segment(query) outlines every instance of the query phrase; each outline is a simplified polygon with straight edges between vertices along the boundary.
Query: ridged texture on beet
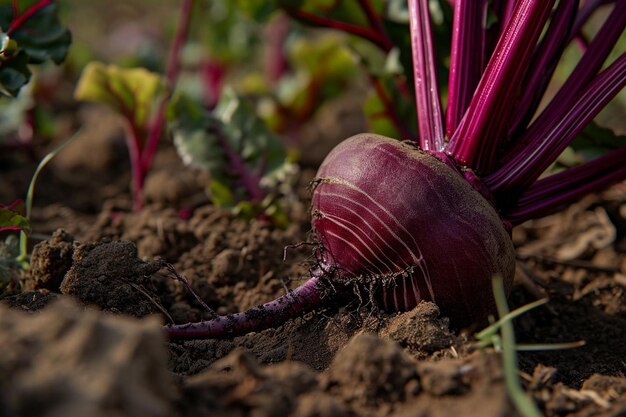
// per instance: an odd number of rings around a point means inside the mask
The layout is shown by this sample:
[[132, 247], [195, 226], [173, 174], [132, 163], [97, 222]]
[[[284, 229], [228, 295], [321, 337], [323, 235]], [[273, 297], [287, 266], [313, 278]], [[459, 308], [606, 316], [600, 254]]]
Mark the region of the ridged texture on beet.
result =
[[459, 326], [486, 318], [493, 310], [491, 279], [496, 272], [503, 276], [506, 288], [510, 287], [514, 273], [515, 259], [512, 241], [495, 209], [455, 171], [440, 161], [408, 144], [377, 135], [361, 134], [345, 140], [328, 155], [318, 172], [312, 203], [312, 223], [315, 234], [323, 247], [318, 257], [326, 270], [334, 270], [340, 279], [357, 279], [362, 282], [375, 284], [377, 298], [385, 309], [402, 311], [411, 309], [421, 300], [432, 300]]

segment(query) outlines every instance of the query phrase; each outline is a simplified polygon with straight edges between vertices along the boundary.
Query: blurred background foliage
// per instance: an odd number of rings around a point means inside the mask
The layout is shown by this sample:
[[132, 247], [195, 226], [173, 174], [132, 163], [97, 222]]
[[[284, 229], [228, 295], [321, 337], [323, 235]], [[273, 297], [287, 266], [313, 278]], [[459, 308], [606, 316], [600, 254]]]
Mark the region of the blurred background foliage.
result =
[[[184, 50], [183, 71], [178, 87], [180, 91], [209, 108], [216, 106], [223, 87], [227, 85], [237, 94], [252, 99], [258, 116], [292, 148], [297, 148], [301, 126], [328, 102], [342, 95], [365, 91], [361, 104], [371, 131], [399, 138], [414, 137], [416, 132], [409, 51], [407, 41], [408, 25], [405, 2], [398, 0], [374, 0], [370, 3], [382, 17], [385, 29], [396, 48], [385, 50], [371, 42], [333, 30], [303, 25], [290, 17], [279, 5], [333, 17], [352, 24], [368, 26], [368, 22], [357, 1], [302, 0], [283, 2], [279, 0], [197, 0], [189, 40]], [[127, 67], [142, 67], [163, 74], [171, 40], [175, 31], [179, 8], [179, 1], [134, 0], [125, 2], [66, 0], [58, 0], [61, 21], [71, 30], [73, 39], [68, 57], [62, 67], [46, 64], [36, 70], [34, 82], [14, 102], [0, 97], [1, 130], [0, 142], [9, 137], [25, 140], [32, 139], [34, 128], [38, 140], [45, 141], [67, 133], [55, 118], [60, 105], [73, 106], [73, 87], [84, 65], [95, 60]], [[431, 0], [431, 8], [438, 48], [439, 74], [444, 104], [449, 47], [450, 8], [446, 0]], [[608, 126], [619, 134], [626, 134], [626, 128], [621, 119], [626, 109], [626, 93], [622, 92], [596, 119], [599, 126]], [[566, 51], [549, 91], [555, 91], [572, 69], [583, 52], [573, 44]], [[586, 37], [591, 38], [609, 10], [605, 7], [600, 9], [584, 30]], [[393, 102], [401, 126], [385, 113], [385, 101]], [[626, 50], [626, 35], [622, 35], [610, 61], [621, 51]], [[20, 0], [20, 7], [26, 7], [34, 0]]]

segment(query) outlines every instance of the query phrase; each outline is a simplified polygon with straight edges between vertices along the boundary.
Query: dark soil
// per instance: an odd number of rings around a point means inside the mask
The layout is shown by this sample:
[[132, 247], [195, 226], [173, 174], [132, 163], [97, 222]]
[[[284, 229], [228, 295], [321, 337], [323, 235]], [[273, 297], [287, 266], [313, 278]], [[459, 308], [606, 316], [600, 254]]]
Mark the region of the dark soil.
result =
[[[42, 177], [38, 187], [43, 190], [33, 214], [33, 230], [50, 237], [35, 245], [30, 269], [4, 291], [0, 308], [0, 415], [51, 416], [173, 416], [516, 416], [504, 386], [500, 355], [491, 349], [473, 350], [473, 329], [454, 329], [433, 303], [424, 303], [404, 314], [385, 314], [357, 301], [349, 305], [325, 308], [272, 329], [231, 339], [167, 342], [160, 328], [163, 323], [196, 321], [210, 316], [179, 281], [173, 280], [163, 267], [167, 261], [189, 280], [192, 289], [214, 310], [221, 314], [239, 311], [279, 296], [307, 279], [313, 249], [306, 245], [285, 248], [309, 240], [307, 185], [315, 171], [302, 169], [298, 201], [290, 208], [291, 225], [283, 230], [261, 221], [245, 221], [209, 204], [204, 194], [205, 176], [183, 167], [171, 149], [164, 145], [148, 180], [146, 209], [131, 214], [125, 174], [98, 189], [104, 180], [99, 170], [108, 169], [124, 158], [117, 130], [112, 130], [88, 152], [107, 159], [78, 168], [71, 152], [86, 152], [72, 144]], [[518, 254], [516, 282], [509, 299], [512, 309], [547, 296], [551, 302], [518, 318], [515, 323], [517, 342], [539, 344], [584, 341], [585, 345], [574, 349], [519, 353], [522, 384], [547, 416], [626, 416], [626, 186], [622, 184], [574, 205], [556, 215], [524, 225], [513, 232]], [[2, 166], [2, 183], [16, 183], [33, 166], [27, 163]], [[21, 196], [22, 188], [0, 188], [0, 202]], [[72, 166], [82, 175], [66, 174]]]

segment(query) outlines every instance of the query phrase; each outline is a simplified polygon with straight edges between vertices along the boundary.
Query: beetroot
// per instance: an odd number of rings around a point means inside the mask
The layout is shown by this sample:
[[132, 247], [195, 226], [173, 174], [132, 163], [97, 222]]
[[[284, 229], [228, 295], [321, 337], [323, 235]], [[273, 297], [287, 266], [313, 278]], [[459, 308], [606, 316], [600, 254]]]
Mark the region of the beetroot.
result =
[[514, 270], [514, 248], [502, 221], [491, 204], [452, 168], [431, 155], [410, 144], [371, 134], [361, 134], [346, 140], [330, 153], [318, 171], [312, 205], [312, 223], [315, 234], [324, 248], [320, 255], [321, 266], [341, 280], [355, 280], [373, 288], [381, 303], [387, 310], [404, 311], [415, 307], [420, 300], [433, 301], [457, 323], [465, 324], [484, 317], [492, 311], [491, 278], [495, 273], [504, 277], [506, 288], [511, 286]]

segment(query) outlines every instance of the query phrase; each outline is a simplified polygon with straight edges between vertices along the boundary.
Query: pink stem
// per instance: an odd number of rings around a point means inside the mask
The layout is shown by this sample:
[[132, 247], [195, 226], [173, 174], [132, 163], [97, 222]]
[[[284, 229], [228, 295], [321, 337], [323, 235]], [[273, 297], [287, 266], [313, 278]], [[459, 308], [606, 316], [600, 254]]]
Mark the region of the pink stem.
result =
[[223, 88], [224, 80], [227, 74], [228, 68], [227, 64], [217, 59], [211, 58], [209, 57], [200, 64], [200, 75], [203, 82], [203, 89], [205, 104], [208, 109], [212, 110], [217, 105]]
[[558, 116], [564, 103], [570, 102], [590, 81], [598, 72], [619, 38], [626, 25], [626, 1], [622, 1], [615, 5], [613, 10], [588, 47], [586, 52], [565, 82], [534, 124], [539, 124], [533, 128], [540, 130], [546, 130], [548, 125], [552, 123]]
[[267, 80], [273, 85], [276, 85], [282, 76], [288, 71], [289, 67], [285, 51], [285, 45], [289, 31], [289, 19], [285, 14], [281, 13], [272, 20], [267, 26], [265, 30], [266, 42], [264, 53], [264, 68]]
[[391, 45], [392, 43], [385, 29], [381, 19], [377, 12], [375, 10], [370, 0], [358, 0], [359, 4], [361, 8], [365, 14], [371, 27], [384, 39], [384, 43]]
[[444, 146], [444, 135], [442, 123], [442, 115], [436, 75], [436, 63], [434, 55], [434, 49], [428, 4], [428, 0], [408, 0], [414, 75], [416, 104], [420, 138], [421, 149], [437, 151], [442, 150]]
[[490, 171], [495, 164], [499, 146], [506, 137], [509, 121], [526, 72], [528, 68], [528, 62], [555, 0], [518, 0], [515, 11], [501, 37], [482, 77], [465, 116], [447, 146], [447, 151], [457, 161], [484, 174]]
[[501, 28], [505, 28], [512, 17], [515, 10], [516, 2], [518, 0], [503, 0], [501, 6], [499, 18], [502, 23]]
[[[121, 113], [126, 122], [126, 133], [125, 138], [127, 145], [131, 166], [132, 188], [133, 211], [140, 211], [143, 207], [143, 189], [145, 174], [141, 162], [141, 146], [145, 133], [136, 122], [133, 109], [129, 107], [121, 95], [113, 88], [108, 80], [103, 86], [110, 95], [115, 97], [117, 103], [119, 103]], [[120, 84], [119, 88], [126, 88], [125, 84]], [[129, 90], [125, 94], [132, 94]]]
[[487, 61], [491, 58], [498, 40], [506, 27], [514, 10], [515, 2], [517, 0], [489, 0], [488, 3], [489, 4], [488, 9], [497, 18], [496, 22], [492, 23], [489, 28], [486, 28], [485, 41], [485, 52], [483, 58]]
[[483, 67], [482, 56], [484, 52], [476, 49], [484, 49], [485, 37], [484, 25], [486, 20], [487, 6], [487, 0], [459, 0], [454, 3], [454, 16], [452, 32], [451, 58], [448, 87], [448, 99], [446, 113], [446, 137], [451, 137], [456, 129], [471, 100], [482, 73]]
[[176, 82], [180, 71], [182, 50], [189, 31], [193, 7], [194, 5], [194, 0], [182, 0], [181, 5], [181, 12], [175, 38], [170, 51], [166, 73], [167, 90], [160, 102], [155, 115], [149, 127], [147, 140], [141, 156], [141, 164], [144, 175], [148, 172], [150, 167], [160, 139], [165, 122], [165, 109], [173, 93]]
[[135, 212], [140, 211], [143, 207], [143, 189], [145, 174], [141, 162], [140, 146], [143, 133], [139, 131], [131, 119], [127, 119], [127, 134], [125, 135], [131, 164], [132, 184], [132, 207]]
[[251, 201], [262, 201], [266, 194], [260, 185], [260, 175], [253, 174], [248, 168], [240, 155], [236, 153], [223, 135], [223, 133], [215, 128], [214, 133], [220, 145], [224, 150], [228, 159], [233, 172], [238, 174], [242, 185], [246, 191]]
[[555, 212], [564, 205], [570, 204], [587, 194], [598, 191], [610, 185], [626, 178], [626, 146], [612, 151], [594, 160], [539, 180], [529, 187], [521, 196], [515, 205], [506, 212], [504, 218], [512, 224], [517, 225], [531, 219], [541, 217]]
[[546, 34], [535, 50], [530, 66], [533, 70], [527, 78], [522, 96], [515, 112], [509, 131], [511, 135], [515, 132], [526, 127], [536, 110], [546, 90], [563, 52], [568, 43], [570, 30], [578, 9], [578, 0], [561, 1], [556, 10]]
[[[538, 178], [570, 143], [575, 137], [626, 84], [626, 53], [623, 53], [617, 60], [601, 73], [581, 92], [575, 97], [571, 97], [568, 101], [561, 103], [557, 113], [550, 113], [550, 121], [539, 120], [529, 128], [512, 158], [492, 174], [484, 178], [484, 182], [492, 192], [502, 194], [526, 189]], [[539, 119], [546, 117], [544, 111]]]
[[390, 40], [386, 38], [376, 31], [372, 29], [344, 22], [291, 7], [288, 7], [284, 9], [289, 15], [297, 19], [316, 26], [332, 28], [364, 38], [379, 46], [383, 50], [387, 52], [393, 48], [393, 45]]

